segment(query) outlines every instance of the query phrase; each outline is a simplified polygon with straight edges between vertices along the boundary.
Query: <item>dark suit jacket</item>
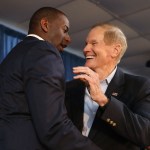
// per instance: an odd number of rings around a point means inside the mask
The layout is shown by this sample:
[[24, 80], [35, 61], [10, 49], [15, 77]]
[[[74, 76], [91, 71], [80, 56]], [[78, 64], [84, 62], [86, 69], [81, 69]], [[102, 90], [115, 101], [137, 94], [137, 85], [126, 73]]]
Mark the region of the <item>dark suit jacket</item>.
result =
[[[118, 68], [116, 73], [109, 85], [107, 91], [105, 93], [110, 100], [109, 104], [104, 108], [99, 107], [91, 129], [88, 137], [104, 150], [138, 150], [143, 147], [150, 145], [150, 79], [149, 81], [142, 77], [131, 75], [124, 73]], [[74, 80], [67, 83], [66, 92], [66, 99], [65, 99], [69, 117], [70, 117], [73, 122], [77, 127], [82, 132], [83, 124], [84, 98], [85, 90], [85, 86], [80, 80]]]
[[93, 149], [98, 150], [92, 143], [81, 135], [81, 134], [67, 117], [64, 102], [65, 87], [64, 70], [63, 62], [57, 49], [56, 49], [50, 44], [48, 42], [39, 40], [33, 37], [27, 37], [13, 49], [2, 63], [0, 66], [0, 150], [83, 150], [87, 149], [89, 150]]

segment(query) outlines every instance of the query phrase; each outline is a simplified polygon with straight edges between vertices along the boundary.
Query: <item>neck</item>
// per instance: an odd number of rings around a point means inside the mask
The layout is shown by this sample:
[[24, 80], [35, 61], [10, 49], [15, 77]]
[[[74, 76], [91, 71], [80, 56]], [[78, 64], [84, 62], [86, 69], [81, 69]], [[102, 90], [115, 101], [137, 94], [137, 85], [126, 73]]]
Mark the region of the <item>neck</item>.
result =
[[95, 72], [96, 72], [100, 75], [99, 76], [100, 81], [104, 80], [111, 74], [114, 69], [115, 69], [116, 65], [112, 65], [114, 66], [106, 66], [103, 68], [96, 69]]

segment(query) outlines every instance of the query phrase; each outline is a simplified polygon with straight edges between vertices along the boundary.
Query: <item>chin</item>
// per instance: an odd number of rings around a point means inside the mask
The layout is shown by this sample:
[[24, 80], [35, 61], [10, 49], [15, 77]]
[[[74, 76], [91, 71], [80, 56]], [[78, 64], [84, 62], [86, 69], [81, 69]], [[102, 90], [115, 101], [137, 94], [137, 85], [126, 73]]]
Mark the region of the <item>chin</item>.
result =
[[88, 63], [86, 62], [84, 66], [88, 67], [93, 70], [95, 70], [95, 65], [92, 63]]
[[57, 48], [59, 52], [63, 52], [65, 50], [61, 47]]
[[86, 62], [84, 66], [91, 68], [92, 68], [93, 65], [89, 63]]

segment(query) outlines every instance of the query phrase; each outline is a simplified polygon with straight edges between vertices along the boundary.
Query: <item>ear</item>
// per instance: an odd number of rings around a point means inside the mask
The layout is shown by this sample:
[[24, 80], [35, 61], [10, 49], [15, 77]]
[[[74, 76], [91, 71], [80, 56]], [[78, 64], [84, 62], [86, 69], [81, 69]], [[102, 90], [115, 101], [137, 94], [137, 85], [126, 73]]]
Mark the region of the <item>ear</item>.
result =
[[121, 44], [114, 44], [113, 49], [112, 57], [116, 58], [117, 57], [120, 55], [121, 49], [122, 48]]
[[42, 30], [47, 33], [48, 31], [48, 20], [46, 18], [42, 18], [40, 23], [41, 25]]

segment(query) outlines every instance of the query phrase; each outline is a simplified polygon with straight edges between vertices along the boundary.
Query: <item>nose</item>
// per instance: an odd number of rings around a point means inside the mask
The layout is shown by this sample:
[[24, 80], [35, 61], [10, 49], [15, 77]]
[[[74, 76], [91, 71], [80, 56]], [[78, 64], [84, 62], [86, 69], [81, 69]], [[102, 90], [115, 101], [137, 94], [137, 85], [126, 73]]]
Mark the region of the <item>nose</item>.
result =
[[85, 52], [90, 51], [90, 44], [86, 44], [84, 48], [83, 49], [84, 54]]
[[65, 39], [69, 45], [70, 42], [71, 44], [71, 38], [69, 34], [67, 34], [65, 38]]

